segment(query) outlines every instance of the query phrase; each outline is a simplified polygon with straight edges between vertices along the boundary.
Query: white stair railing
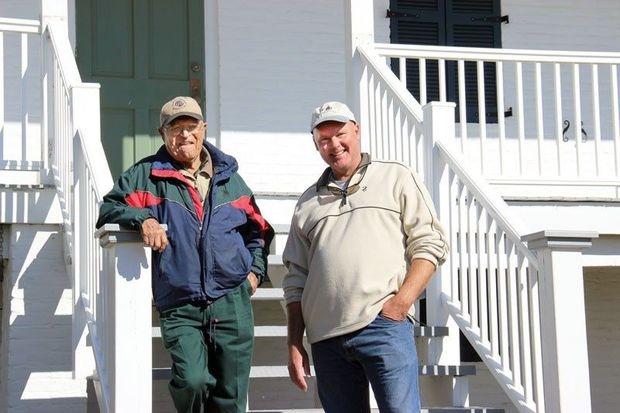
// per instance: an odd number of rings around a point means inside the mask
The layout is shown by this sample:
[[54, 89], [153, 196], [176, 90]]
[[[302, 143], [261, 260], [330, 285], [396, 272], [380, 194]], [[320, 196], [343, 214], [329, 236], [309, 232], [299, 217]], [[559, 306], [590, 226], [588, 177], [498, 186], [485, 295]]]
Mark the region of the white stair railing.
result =
[[[544, 397], [542, 376], [538, 288], [538, 263], [536, 257], [521, 240], [525, 228], [512, 216], [506, 203], [476, 173], [463, 166], [467, 163], [445, 142], [454, 136], [433, 136], [433, 127], [422, 123], [422, 109], [405, 87], [375, 53], [370, 46], [362, 45], [357, 48], [361, 62], [360, 79], [360, 121], [366, 147], [375, 157], [402, 161], [422, 176], [432, 193], [442, 221], [450, 237], [451, 253], [441, 272], [441, 303], [467, 337], [518, 410], [522, 412], [544, 412]], [[454, 110], [447, 112], [445, 119], [432, 119], [439, 124], [454, 122]], [[440, 312], [441, 308], [428, 308], [427, 313]]]
[[[50, 19], [42, 29], [42, 103], [43, 107], [42, 126], [50, 142], [51, 166], [62, 210], [66, 263], [73, 285], [74, 307], [73, 322], [74, 376], [84, 378], [95, 370], [95, 386], [100, 409], [105, 412], [151, 412], [151, 323], [150, 250], [145, 249], [139, 236], [135, 232], [107, 226], [100, 231], [94, 232], [102, 197], [112, 188], [113, 182], [100, 138], [99, 85], [82, 83], [64, 25], [61, 21]], [[90, 343], [85, 339], [88, 332]]]
[[593, 179], [617, 182], [620, 175], [620, 117], [618, 71], [620, 64], [620, 53], [496, 49], [389, 44], [375, 44], [376, 52], [398, 69], [398, 76], [403, 85], [414, 91], [422, 105], [431, 100], [458, 102], [457, 135], [461, 149], [485, 177], [504, 179], [529, 177], [538, 179], [565, 180]]
[[448, 291], [443, 291], [450, 313], [509, 397], [521, 412], [544, 412], [544, 398], [542, 368], [539, 289], [539, 271], [537, 258], [520, 239], [522, 235], [513, 225], [517, 221], [510, 213], [508, 205], [474, 172], [467, 169], [465, 160], [444, 142], [440, 140], [436, 141], [437, 155], [433, 161], [447, 169], [447, 179], [440, 184], [442, 211], [448, 212], [440, 218], [448, 229], [451, 248], [449, 261], [442, 274], [448, 274], [450, 281]]
[[[39, 89], [37, 74], [40, 63], [37, 58], [40, 53], [41, 33], [41, 22], [37, 20], [9, 18], [1, 17], [0, 22], [0, 59], [4, 62], [0, 66], [0, 88], [4, 94], [0, 98], [0, 134], [6, 141], [10, 141], [12, 145], [5, 145], [0, 164], [0, 168], [12, 167], [18, 170], [38, 170], [45, 173], [48, 167], [47, 161], [48, 153], [46, 131], [40, 127], [41, 140], [37, 138], [37, 125], [36, 120], [42, 113], [39, 102], [31, 98]], [[13, 58], [18, 64], [7, 64], [6, 57]], [[19, 54], [11, 56], [15, 51]], [[5, 87], [10, 84], [10, 89]]]

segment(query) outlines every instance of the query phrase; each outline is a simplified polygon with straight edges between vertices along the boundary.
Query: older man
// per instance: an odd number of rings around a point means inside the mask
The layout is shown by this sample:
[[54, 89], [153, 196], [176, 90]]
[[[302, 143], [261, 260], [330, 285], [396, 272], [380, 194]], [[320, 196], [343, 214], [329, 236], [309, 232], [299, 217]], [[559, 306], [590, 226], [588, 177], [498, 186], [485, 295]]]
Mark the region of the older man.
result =
[[[153, 295], [160, 317], [163, 342], [172, 359], [172, 378], [168, 386], [178, 412], [222, 412], [245, 412], [253, 339], [253, 318], [250, 298], [266, 274], [268, 249], [274, 231], [261, 215], [250, 190], [238, 173], [237, 161], [204, 140], [206, 126], [198, 103], [190, 97], [176, 97], [162, 106], [159, 131], [164, 143], [157, 153], [138, 162], [122, 174], [111, 192], [104, 197], [97, 226], [107, 223], [116, 223], [140, 230], [145, 243], [153, 249]], [[160, 224], [167, 224], [167, 232], [162, 230]]]
[[288, 316], [289, 373], [292, 381], [303, 390], [307, 389], [305, 377], [310, 373], [307, 353], [302, 344], [304, 328], [311, 347], [321, 402], [327, 413], [370, 412], [368, 382], [372, 386], [380, 411], [410, 413], [419, 411], [418, 365], [410, 315], [413, 303], [420, 296], [437, 266], [443, 262], [447, 251], [447, 244], [428, 194], [418, 177], [401, 163], [371, 160], [369, 154], [361, 153], [359, 127], [352, 112], [341, 102], [327, 102], [313, 111], [311, 125], [315, 146], [328, 167], [317, 181], [302, 194], [296, 206], [283, 259], [288, 271], [283, 283]]

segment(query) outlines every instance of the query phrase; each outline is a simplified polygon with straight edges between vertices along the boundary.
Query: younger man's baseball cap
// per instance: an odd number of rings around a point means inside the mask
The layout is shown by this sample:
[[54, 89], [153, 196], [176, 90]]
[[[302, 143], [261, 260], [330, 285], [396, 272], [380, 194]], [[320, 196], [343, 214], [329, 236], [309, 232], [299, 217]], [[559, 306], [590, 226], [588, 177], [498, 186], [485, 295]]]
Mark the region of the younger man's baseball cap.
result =
[[169, 101], [163, 105], [160, 114], [160, 127], [166, 126], [175, 119], [182, 116], [188, 116], [201, 121], [203, 120], [202, 112], [198, 103], [192, 97], [178, 96]]
[[328, 121], [346, 122], [350, 120], [357, 123], [352, 111], [343, 103], [335, 101], [327, 102], [316, 108], [312, 111], [311, 127], [311, 131], [321, 123]]

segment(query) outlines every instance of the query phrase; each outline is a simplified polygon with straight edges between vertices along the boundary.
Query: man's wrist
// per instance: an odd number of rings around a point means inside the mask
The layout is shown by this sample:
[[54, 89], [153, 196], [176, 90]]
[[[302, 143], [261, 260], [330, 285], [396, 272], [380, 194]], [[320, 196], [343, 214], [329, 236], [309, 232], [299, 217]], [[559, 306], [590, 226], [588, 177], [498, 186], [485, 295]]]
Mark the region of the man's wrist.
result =
[[292, 347], [303, 347], [303, 338], [299, 339], [293, 339], [287, 340], [287, 345], [289, 348], [290, 349]]

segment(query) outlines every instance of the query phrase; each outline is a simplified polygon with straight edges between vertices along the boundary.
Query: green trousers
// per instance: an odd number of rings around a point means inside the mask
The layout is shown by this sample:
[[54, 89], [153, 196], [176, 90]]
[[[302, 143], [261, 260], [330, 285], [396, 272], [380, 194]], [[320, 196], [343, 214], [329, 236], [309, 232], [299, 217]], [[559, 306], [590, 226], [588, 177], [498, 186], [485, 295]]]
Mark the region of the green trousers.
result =
[[246, 411], [246, 405], [253, 344], [253, 315], [250, 300], [250, 286], [247, 279], [241, 286], [210, 304], [186, 304], [160, 313], [160, 320], [163, 342], [172, 359], [172, 378], [169, 384], [169, 388], [173, 401], [178, 412], [240, 413]]

